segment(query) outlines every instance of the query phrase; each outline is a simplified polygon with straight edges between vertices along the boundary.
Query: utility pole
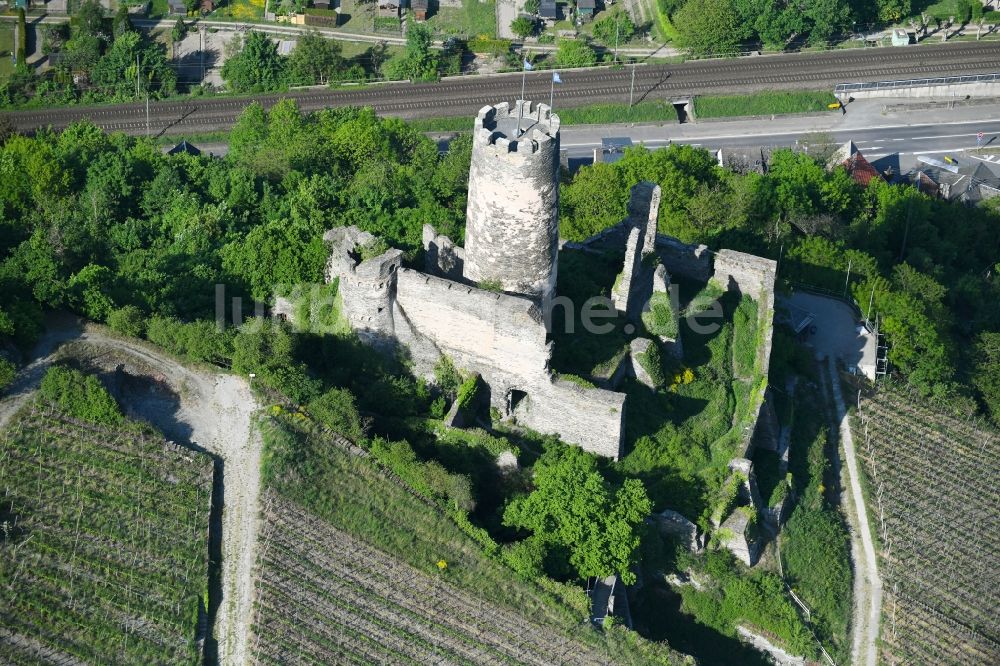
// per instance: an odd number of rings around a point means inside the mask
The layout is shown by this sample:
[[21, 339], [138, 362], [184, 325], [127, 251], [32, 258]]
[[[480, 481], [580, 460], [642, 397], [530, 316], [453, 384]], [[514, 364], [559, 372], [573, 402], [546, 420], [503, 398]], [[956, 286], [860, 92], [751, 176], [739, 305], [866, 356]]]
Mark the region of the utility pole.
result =
[[635, 75], [635, 71], [636, 65], [634, 61], [633, 64], [631, 75], [630, 95], [629, 108], [631, 109], [633, 105], [634, 91]]
[[136, 57], [136, 97], [138, 101], [140, 94], [140, 66], [139, 55], [137, 52]]
[[845, 281], [844, 293], [843, 295], [845, 299], [848, 292], [850, 276], [852, 267], [852, 259], [849, 259], [849, 265], [847, 271], [847, 275]]
[[147, 90], [146, 97], [146, 135], [148, 139], [150, 132], [149, 106], [149, 95]]

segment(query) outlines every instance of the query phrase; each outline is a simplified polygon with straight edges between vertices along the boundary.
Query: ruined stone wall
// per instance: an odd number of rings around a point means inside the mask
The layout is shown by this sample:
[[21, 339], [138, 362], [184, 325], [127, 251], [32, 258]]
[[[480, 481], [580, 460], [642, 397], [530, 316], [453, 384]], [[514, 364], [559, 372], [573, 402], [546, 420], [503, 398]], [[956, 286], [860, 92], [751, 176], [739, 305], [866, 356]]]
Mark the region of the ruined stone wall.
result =
[[431, 224], [424, 224], [422, 230], [422, 242], [425, 253], [425, 270], [430, 274], [456, 281], [462, 281], [465, 254], [464, 249], [454, 244], [449, 237], [439, 234]]
[[616, 310], [622, 315], [628, 318], [635, 313], [635, 306], [631, 303], [634, 290], [633, 281], [639, 282], [642, 277], [641, 233], [638, 228], [632, 227], [626, 243], [623, 270], [613, 287], [611, 297]]
[[708, 281], [712, 276], [712, 254], [707, 246], [686, 244], [675, 238], [661, 234], [656, 235], [656, 249], [661, 261], [671, 275], [678, 276], [697, 281]]
[[356, 253], [359, 247], [368, 244], [374, 240], [373, 236], [354, 227], [332, 229], [323, 237], [333, 248], [326, 269], [326, 281], [330, 282], [335, 278], [339, 279], [338, 289], [343, 305], [342, 314], [361, 339], [368, 343], [380, 347], [394, 344], [394, 330], [392, 313], [396, 276], [402, 260], [402, 251], [392, 248], [380, 256], [359, 262]]
[[776, 261], [732, 250], [724, 249], [716, 253], [714, 264], [714, 276], [724, 288], [729, 288], [731, 284], [735, 283], [740, 291], [757, 299], [762, 292], [767, 291], [773, 293], [776, 270]]
[[545, 434], [556, 434], [564, 441], [577, 444], [587, 451], [616, 460], [620, 459], [625, 415], [625, 394], [594, 388], [587, 388], [570, 381], [555, 378], [548, 381], [537, 384], [525, 391], [528, 395], [519, 402], [513, 413], [516, 423]]
[[[468, 192], [464, 277], [471, 282], [498, 280], [505, 290], [535, 298], [548, 298], [554, 294], [557, 268], [558, 238], [558, 216], [559, 118], [545, 105], [519, 101], [513, 109], [506, 103], [481, 108], [475, 122]], [[524, 134], [518, 135], [518, 119]]]
[[539, 306], [531, 299], [487, 291], [404, 268], [399, 270], [395, 294], [395, 329], [398, 340], [407, 346], [418, 373], [429, 377], [441, 354], [446, 354], [459, 368], [480, 373], [488, 388], [491, 405], [520, 424], [542, 433], [558, 435], [562, 440], [596, 454], [617, 459], [620, 455], [625, 395], [601, 389], [586, 388], [551, 376], [547, 367], [551, 351]]
[[512, 375], [537, 378], [545, 375], [550, 354], [542, 313], [537, 304], [526, 298], [480, 289], [404, 268], [397, 274], [396, 301], [410, 326], [433, 343], [436, 348], [467, 369], [480, 371], [486, 379], [500, 370]]

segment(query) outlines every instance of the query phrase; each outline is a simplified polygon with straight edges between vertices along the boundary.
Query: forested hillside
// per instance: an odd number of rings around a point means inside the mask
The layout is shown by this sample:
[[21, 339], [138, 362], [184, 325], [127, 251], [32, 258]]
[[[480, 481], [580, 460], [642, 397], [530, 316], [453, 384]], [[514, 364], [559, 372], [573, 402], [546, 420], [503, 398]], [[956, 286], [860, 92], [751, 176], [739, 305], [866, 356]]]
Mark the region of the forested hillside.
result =
[[582, 168], [563, 189], [561, 234], [578, 241], [622, 219], [630, 185], [643, 177], [657, 181], [663, 189], [660, 216], [660, 232], [714, 247], [736, 248], [779, 260], [779, 278], [786, 284], [806, 284], [844, 295], [847, 283], [851, 294], [873, 320], [877, 314], [890, 344], [889, 358], [893, 368], [922, 392], [949, 398], [961, 412], [976, 411], [976, 401], [1000, 419], [1000, 305], [1000, 206], [970, 208], [937, 200], [906, 185], [889, 185], [876, 179], [867, 189], [861, 188], [839, 167], [828, 172], [822, 166], [830, 148], [814, 141], [812, 154], [776, 151], [768, 174], [739, 174], [719, 169], [708, 152], [681, 145], [658, 151], [631, 150], [619, 162]]

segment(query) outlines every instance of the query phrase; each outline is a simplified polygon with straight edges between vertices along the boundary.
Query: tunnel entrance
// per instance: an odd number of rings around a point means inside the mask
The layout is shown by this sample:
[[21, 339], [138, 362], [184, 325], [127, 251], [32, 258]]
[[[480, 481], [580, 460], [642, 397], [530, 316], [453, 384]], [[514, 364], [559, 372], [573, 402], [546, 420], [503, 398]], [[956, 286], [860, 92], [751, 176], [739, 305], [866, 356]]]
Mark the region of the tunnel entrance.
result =
[[678, 122], [682, 124], [690, 122], [693, 120], [693, 107], [691, 99], [684, 99], [682, 100], [674, 100], [672, 103], [678, 118]]

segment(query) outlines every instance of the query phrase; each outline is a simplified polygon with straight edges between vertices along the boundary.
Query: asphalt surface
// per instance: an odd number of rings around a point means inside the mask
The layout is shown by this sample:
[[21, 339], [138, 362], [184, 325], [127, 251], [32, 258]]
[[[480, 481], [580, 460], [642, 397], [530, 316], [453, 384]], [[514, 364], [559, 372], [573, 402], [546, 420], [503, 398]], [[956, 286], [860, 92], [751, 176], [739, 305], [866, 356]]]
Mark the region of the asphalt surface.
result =
[[[679, 100], [694, 94], [764, 90], [831, 88], [838, 83], [995, 72], [1000, 68], [1000, 42], [965, 42], [894, 49], [852, 49], [828, 52], [690, 62], [667, 65], [642, 65], [635, 68], [634, 101], [653, 99]], [[408, 118], [473, 115], [480, 107], [520, 95], [521, 74], [459, 77], [432, 84], [387, 84], [337, 89], [321, 89], [239, 98], [202, 98], [149, 104], [151, 134], [213, 131], [229, 128], [249, 101], [256, 100], [267, 108], [282, 98], [294, 98], [304, 112], [331, 106], [372, 106], [378, 114]], [[88, 118], [106, 130], [140, 134], [146, 133], [145, 103], [91, 107], [67, 107], [16, 112], [9, 114], [18, 130], [27, 131], [49, 126], [57, 130], [77, 120]], [[577, 106], [600, 102], [627, 102], [630, 95], [632, 68], [617, 70], [602, 68], [562, 72], [563, 84], [555, 86], [555, 106]], [[538, 72], [527, 75], [526, 98], [542, 100], [548, 99], [551, 77], [549, 72]]]
[[684, 143], [715, 150], [727, 146], [791, 147], [797, 145], [810, 134], [819, 131], [832, 137], [837, 144], [853, 140], [868, 159], [876, 159], [891, 154], [904, 156], [925, 155], [938, 157], [977, 148], [977, 132], [983, 132], [983, 144], [991, 146], [1000, 144], [1000, 117], [993, 115], [992, 119], [926, 124], [879, 126], [863, 128], [851, 127], [815, 130], [811, 128], [787, 129], [780, 123], [760, 123], [756, 129], [740, 125], [733, 127], [720, 127], [720, 123], [689, 127], [676, 126], [642, 126], [613, 128], [569, 127], [563, 128], [561, 146], [571, 158], [591, 158], [594, 149], [600, 146], [602, 137], [627, 137], [637, 144], [641, 143], [651, 148], [661, 147], [673, 143]]

